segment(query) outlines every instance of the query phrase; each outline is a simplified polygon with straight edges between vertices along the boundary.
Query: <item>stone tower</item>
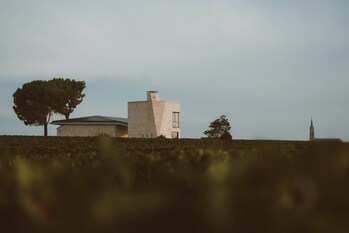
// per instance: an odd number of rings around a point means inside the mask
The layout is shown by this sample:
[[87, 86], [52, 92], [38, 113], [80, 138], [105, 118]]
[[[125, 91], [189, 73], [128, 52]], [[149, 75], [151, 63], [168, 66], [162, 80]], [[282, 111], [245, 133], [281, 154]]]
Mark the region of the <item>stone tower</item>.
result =
[[177, 101], [169, 101], [161, 100], [157, 91], [147, 91], [147, 101], [134, 101], [128, 102], [128, 136], [131, 138], [155, 138], [161, 136], [168, 138], [180, 138], [180, 103]]
[[314, 141], [315, 139], [314, 125], [313, 124], [312, 118], [311, 117], [311, 122], [309, 135], [309, 139], [310, 141]]

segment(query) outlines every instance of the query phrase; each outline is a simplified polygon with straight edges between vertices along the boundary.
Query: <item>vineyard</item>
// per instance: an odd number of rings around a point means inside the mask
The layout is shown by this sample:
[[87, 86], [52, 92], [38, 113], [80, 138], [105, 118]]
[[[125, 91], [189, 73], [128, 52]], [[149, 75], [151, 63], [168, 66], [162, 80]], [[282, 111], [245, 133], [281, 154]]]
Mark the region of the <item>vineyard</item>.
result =
[[349, 145], [344, 143], [309, 142], [299, 141], [275, 141], [184, 139], [175, 140], [161, 139], [117, 139], [106, 137], [84, 138], [0, 136], [0, 232], [194, 232], [325, 232], [349, 232]]

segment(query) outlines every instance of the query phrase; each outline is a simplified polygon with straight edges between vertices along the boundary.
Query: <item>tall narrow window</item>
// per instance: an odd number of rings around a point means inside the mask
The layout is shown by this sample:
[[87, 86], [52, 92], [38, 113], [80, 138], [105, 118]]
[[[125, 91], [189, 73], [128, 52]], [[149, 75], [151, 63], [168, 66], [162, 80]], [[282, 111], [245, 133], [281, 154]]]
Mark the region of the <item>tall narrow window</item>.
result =
[[181, 127], [179, 125], [179, 112], [173, 112], [172, 117], [172, 124], [173, 128], [177, 128]]

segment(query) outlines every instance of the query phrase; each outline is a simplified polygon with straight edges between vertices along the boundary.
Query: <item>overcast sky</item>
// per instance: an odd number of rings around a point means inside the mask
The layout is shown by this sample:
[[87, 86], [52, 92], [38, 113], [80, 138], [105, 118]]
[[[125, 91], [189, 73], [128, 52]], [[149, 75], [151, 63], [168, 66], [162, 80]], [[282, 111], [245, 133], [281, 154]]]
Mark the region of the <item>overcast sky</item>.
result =
[[[121, 1], [111, 0], [85, 1], [52, 0], [38, 1], [0, 0], [0, 134], [42, 135], [43, 127], [27, 127], [18, 119], [12, 109], [14, 91], [28, 81], [61, 77], [86, 81], [85, 99], [71, 116], [76, 117], [99, 115], [127, 117], [127, 101], [146, 99], [146, 90], [158, 90], [162, 99], [179, 100], [182, 106], [181, 121], [182, 137], [201, 137], [211, 121], [223, 114], [227, 116], [231, 124], [233, 138], [256, 139], [309, 139], [310, 116], [314, 119], [316, 137], [337, 137], [349, 141], [349, 0], [291, 0], [250, 0], [230, 1], [186, 0], [166, 1], [149, 0]], [[56, 126], [51, 126], [49, 134], [55, 135]], [[62, 119], [61, 115], [53, 119]]]

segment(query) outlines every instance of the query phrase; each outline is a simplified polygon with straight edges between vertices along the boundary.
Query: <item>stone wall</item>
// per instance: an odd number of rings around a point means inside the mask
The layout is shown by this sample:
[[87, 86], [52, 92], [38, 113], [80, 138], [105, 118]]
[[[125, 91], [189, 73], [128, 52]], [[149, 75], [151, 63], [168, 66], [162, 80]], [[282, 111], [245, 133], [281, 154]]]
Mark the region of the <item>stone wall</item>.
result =
[[127, 130], [127, 126], [117, 125], [61, 125], [57, 130], [57, 136], [83, 136], [81, 137], [88, 136], [97, 136], [103, 134], [110, 135], [108, 136], [115, 137], [128, 137]]
[[162, 135], [168, 138], [172, 138], [172, 132], [177, 132], [180, 137], [180, 127], [174, 128], [172, 122], [173, 121], [172, 116], [173, 112], [180, 112], [180, 103], [176, 101], [161, 101], [157, 93], [151, 92], [150, 94], [148, 91], [147, 101], [128, 102], [128, 134], [130, 138], [154, 138]]
[[138, 102], [129, 102], [128, 105], [128, 134], [130, 138], [132, 137], [136, 138], [149, 137], [151, 136], [151, 133], [147, 131], [148, 114], [147, 107], [147, 102], [145, 101], [140, 101]]
[[178, 102], [172, 101], [165, 101], [165, 105], [164, 112], [162, 119], [162, 123], [160, 128], [159, 135], [163, 135], [167, 138], [172, 138], [172, 132], [178, 132], [179, 138], [180, 136], [180, 123], [179, 121], [179, 126], [178, 128], [174, 128], [172, 122], [173, 124], [173, 121], [172, 116], [173, 112], [180, 112], [180, 105]]

